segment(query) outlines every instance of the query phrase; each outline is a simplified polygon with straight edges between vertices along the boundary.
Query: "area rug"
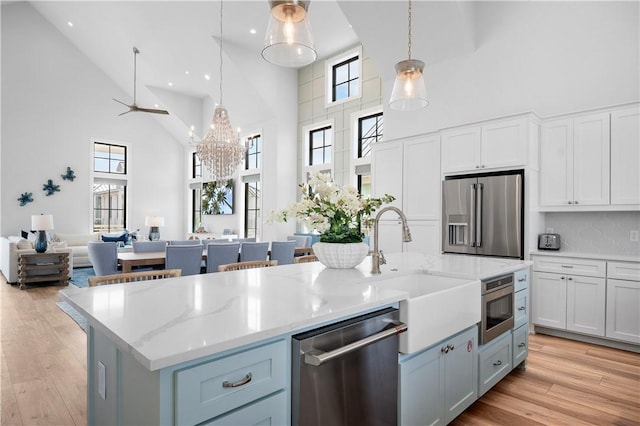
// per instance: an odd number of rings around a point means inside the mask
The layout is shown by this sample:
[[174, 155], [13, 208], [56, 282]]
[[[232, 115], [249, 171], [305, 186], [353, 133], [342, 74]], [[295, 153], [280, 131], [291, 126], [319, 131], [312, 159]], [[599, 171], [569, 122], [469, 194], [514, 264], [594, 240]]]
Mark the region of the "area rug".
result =
[[96, 276], [95, 272], [93, 267], [84, 267], [80, 268], [73, 268], [73, 276], [70, 281], [74, 285], [81, 288], [88, 287], [88, 278], [91, 277]]
[[57, 302], [57, 306], [64, 312], [68, 315], [87, 333], [88, 325], [86, 318], [66, 302], [62, 301]]

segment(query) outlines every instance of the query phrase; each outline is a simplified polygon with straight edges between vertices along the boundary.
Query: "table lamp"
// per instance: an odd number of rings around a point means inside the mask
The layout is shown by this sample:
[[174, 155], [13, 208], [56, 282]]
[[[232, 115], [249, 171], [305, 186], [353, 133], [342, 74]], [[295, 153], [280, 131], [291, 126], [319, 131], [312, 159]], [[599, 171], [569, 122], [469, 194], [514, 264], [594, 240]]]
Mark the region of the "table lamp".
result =
[[150, 226], [149, 235], [149, 240], [155, 241], [160, 239], [159, 228], [160, 226], [164, 226], [164, 216], [145, 216], [145, 226]]
[[47, 249], [47, 237], [45, 231], [54, 229], [53, 219], [53, 215], [46, 215], [43, 214], [39, 215], [31, 215], [31, 229], [38, 231], [37, 234], [34, 246], [36, 253], [44, 253]]

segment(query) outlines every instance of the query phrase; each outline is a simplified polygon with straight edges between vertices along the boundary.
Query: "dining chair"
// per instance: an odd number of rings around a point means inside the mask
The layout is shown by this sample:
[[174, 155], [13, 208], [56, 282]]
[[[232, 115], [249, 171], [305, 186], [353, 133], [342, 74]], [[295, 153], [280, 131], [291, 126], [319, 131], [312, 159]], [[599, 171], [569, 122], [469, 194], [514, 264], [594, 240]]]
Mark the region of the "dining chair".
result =
[[94, 286], [111, 284], [122, 283], [136, 282], [160, 279], [181, 276], [181, 269], [169, 269], [167, 270], [160, 270], [124, 273], [92, 277], [87, 278], [89, 286]]
[[202, 245], [202, 242], [198, 239], [194, 240], [191, 239], [187, 240], [172, 240], [168, 241], [168, 245]]
[[294, 259], [294, 263], [305, 263], [318, 261], [318, 260], [317, 256], [313, 255], [305, 255], [303, 256], [295, 257]]
[[97, 277], [98, 276], [109, 275], [118, 273], [117, 247], [119, 243], [115, 242], [89, 241], [88, 244], [88, 256]]
[[182, 269], [182, 276], [193, 275], [199, 274], [201, 270], [202, 256], [202, 246], [198, 245], [166, 245], [165, 268], [168, 269]]
[[275, 241], [271, 242], [271, 246], [270, 259], [278, 261], [278, 265], [284, 265], [293, 263], [295, 250], [296, 246], [296, 241]]
[[239, 262], [228, 264], [219, 265], [218, 270], [219, 272], [230, 271], [234, 271], [248, 269], [252, 269], [256, 268], [277, 266], [278, 262], [275, 260], [261, 260], [257, 261], [251, 261]]
[[234, 263], [238, 262], [240, 245], [239, 243], [231, 243], [227, 242], [225, 243], [216, 243], [207, 245], [207, 252], [206, 271], [207, 273], [218, 272], [219, 265]]
[[134, 241], [132, 244], [133, 253], [152, 252], [156, 252], [165, 251], [166, 245], [167, 247], [167, 242], [163, 240], [156, 241]]
[[267, 258], [269, 247], [269, 242], [243, 242], [240, 246], [240, 262], [266, 260]]
[[295, 246], [300, 248], [305, 247], [311, 247], [311, 236], [296, 235], [292, 235], [287, 237], [288, 240], [293, 240], [296, 242]]

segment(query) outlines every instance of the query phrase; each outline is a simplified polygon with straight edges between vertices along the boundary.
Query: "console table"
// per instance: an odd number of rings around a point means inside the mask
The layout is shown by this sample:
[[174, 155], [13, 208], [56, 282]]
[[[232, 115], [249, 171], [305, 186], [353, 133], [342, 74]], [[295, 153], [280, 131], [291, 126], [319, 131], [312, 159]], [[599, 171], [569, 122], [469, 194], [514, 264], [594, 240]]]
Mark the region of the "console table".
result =
[[48, 253], [39, 253], [34, 252], [30, 253], [20, 253], [18, 257], [18, 281], [20, 289], [25, 289], [27, 284], [43, 282], [57, 282], [57, 285], [65, 286], [68, 285], [69, 273], [69, 253], [60, 253], [56, 252]]

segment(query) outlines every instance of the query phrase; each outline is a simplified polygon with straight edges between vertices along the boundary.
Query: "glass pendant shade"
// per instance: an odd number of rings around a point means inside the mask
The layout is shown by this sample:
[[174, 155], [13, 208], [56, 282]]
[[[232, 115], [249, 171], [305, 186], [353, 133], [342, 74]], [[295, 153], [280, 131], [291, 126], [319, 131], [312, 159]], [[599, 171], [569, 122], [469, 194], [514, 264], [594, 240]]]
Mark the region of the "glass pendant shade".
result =
[[395, 66], [396, 77], [389, 103], [390, 108], [394, 110], [409, 111], [419, 109], [427, 106], [428, 104], [426, 89], [423, 77], [424, 63], [423, 61], [413, 59], [409, 59], [398, 62]]
[[301, 67], [313, 63], [318, 56], [314, 46], [309, 20], [307, 15], [308, 1], [297, 0], [277, 1], [270, 1], [271, 9], [270, 17], [265, 38], [265, 46], [262, 51], [262, 57], [270, 63], [285, 67]]
[[201, 163], [205, 165], [210, 172], [213, 181], [224, 182], [232, 177], [236, 170], [243, 160], [245, 156], [245, 147], [237, 138], [231, 125], [227, 110], [223, 105], [217, 105], [214, 111], [211, 128], [203, 140], [198, 143], [196, 151]]

